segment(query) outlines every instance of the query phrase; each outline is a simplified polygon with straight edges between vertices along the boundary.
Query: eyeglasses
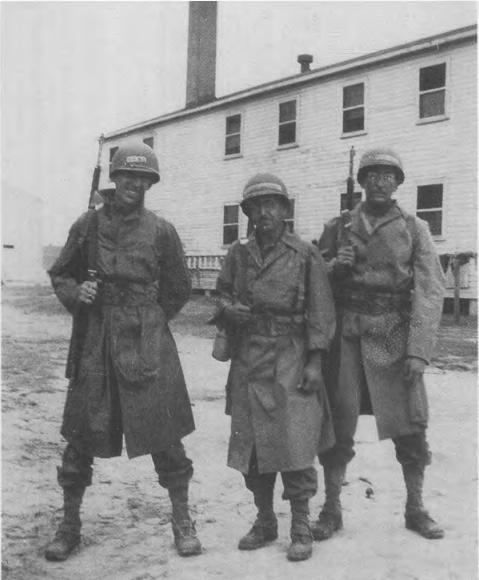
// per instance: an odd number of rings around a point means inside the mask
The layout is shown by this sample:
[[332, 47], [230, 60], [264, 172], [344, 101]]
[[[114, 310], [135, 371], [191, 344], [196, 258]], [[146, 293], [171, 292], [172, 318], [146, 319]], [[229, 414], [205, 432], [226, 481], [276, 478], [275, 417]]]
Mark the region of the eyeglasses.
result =
[[396, 177], [394, 173], [381, 173], [374, 171], [369, 171], [366, 176], [367, 180], [371, 181], [372, 182], [378, 182], [382, 179], [385, 183], [392, 184], [396, 179]]

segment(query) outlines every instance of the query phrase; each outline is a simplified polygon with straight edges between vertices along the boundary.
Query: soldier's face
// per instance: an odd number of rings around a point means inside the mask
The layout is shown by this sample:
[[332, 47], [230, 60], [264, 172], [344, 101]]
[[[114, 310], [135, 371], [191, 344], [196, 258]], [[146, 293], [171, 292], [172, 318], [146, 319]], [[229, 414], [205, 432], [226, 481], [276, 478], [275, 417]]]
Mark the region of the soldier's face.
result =
[[284, 221], [287, 216], [287, 210], [286, 206], [281, 199], [274, 195], [266, 195], [257, 198], [250, 201], [249, 208], [250, 206], [249, 213], [254, 225], [259, 232], [265, 232], [277, 230], [282, 226]]
[[370, 204], [377, 206], [383, 206], [389, 204], [393, 194], [397, 189], [398, 185], [395, 172], [391, 169], [383, 166], [379, 166], [369, 170], [364, 181], [364, 185], [366, 194], [366, 201]]
[[114, 181], [116, 185], [115, 200], [115, 204], [121, 211], [126, 212], [131, 211], [139, 207], [143, 202], [145, 193], [151, 186], [151, 179], [143, 174], [131, 172], [120, 172], [115, 175]]

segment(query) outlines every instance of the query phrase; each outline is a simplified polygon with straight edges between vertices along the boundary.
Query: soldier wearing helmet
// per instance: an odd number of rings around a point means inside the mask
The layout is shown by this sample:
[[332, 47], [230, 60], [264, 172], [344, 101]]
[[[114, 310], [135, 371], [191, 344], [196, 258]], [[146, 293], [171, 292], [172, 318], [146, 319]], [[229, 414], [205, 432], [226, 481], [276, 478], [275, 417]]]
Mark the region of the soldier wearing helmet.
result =
[[151, 454], [160, 485], [168, 490], [172, 505], [172, 525], [177, 551], [184, 556], [199, 554], [202, 549], [189, 513], [188, 490], [193, 471], [192, 462], [187, 456], [181, 440], [195, 428], [188, 394], [176, 346], [167, 322], [177, 314], [190, 297], [190, 282], [181, 242], [173, 225], [144, 207], [145, 192], [160, 179], [158, 161], [154, 151], [144, 143], [131, 141], [119, 147], [111, 163], [110, 176], [116, 187], [102, 191], [105, 203], [99, 210], [90, 210], [74, 223], [60, 256], [49, 272], [57, 296], [74, 317], [67, 373], [70, 383], [66, 400], [61, 432], [67, 443], [58, 472], [58, 483], [64, 490], [64, 516], [54, 539], [47, 547], [45, 555], [48, 560], [65, 560], [80, 541], [80, 508], [85, 490], [92, 482], [93, 457], [107, 458], [122, 455], [123, 437], [129, 458]]
[[402, 467], [407, 493], [405, 527], [429, 539], [443, 538], [444, 532], [430, 516], [423, 505], [422, 494], [425, 467], [429, 465], [431, 457], [426, 436], [428, 421], [427, 400], [423, 376], [425, 366], [430, 362], [442, 311], [444, 287], [444, 277], [427, 223], [402, 209], [392, 197], [405, 178], [402, 162], [395, 152], [386, 148], [377, 148], [363, 153], [356, 179], [365, 191], [365, 200], [353, 209], [348, 216], [336, 218], [326, 224], [319, 242], [319, 248], [328, 265], [341, 330], [338, 357], [333, 363], [336, 369], [332, 404], [337, 443], [333, 448], [319, 457], [324, 469], [325, 500], [318, 519], [313, 526], [313, 534], [316, 540], [328, 539], [343, 526], [340, 497], [341, 487], [347, 464], [354, 456], [354, 437], [360, 413], [375, 415], [379, 439], [392, 439], [398, 460]]
[[325, 266], [316, 248], [289, 231], [285, 225], [290, 203], [287, 190], [283, 182], [274, 175], [261, 173], [249, 180], [244, 189], [241, 207], [254, 227], [245, 243], [235, 242], [228, 252], [216, 285], [220, 296], [215, 322], [228, 336], [231, 363], [227, 387], [227, 414], [231, 414], [231, 432], [227, 465], [242, 472], [247, 487], [253, 494], [258, 513], [253, 528], [238, 542], [241, 550], [257, 550], [278, 537], [277, 519], [273, 509], [273, 498], [276, 475], [280, 471], [284, 487], [283, 498], [290, 501], [292, 517], [291, 526], [291, 544], [287, 553], [290, 560], [304, 560], [312, 555], [312, 542], [309, 519], [309, 500], [317, 491], [317, 476], [313, 463], [318, 452], [332, 445], [333, 437], [321, 372], [321, 354], [328, 349], [335, 327], [334, 309]]

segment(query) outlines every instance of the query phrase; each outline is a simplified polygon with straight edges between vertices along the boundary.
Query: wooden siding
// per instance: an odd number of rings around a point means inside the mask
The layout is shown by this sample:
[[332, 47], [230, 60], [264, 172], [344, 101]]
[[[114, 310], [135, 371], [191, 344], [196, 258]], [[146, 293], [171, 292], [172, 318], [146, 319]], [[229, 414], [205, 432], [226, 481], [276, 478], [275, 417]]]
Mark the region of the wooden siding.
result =
[[[325, 222], [339, 213], [340, 194], [345, 192], [349, 166], [349, 149], [354, 145], [356, 152], [355, 169], [361, 155], [367, 148], [382, 144], [396, 149], [404, 163], [406, 179], [398, 191], [397, 199], [406, 210], [416, 212], [417, 186], [435, 183], [444, 183], [443, 235], [436, 240], [438, 252], [476, 251], [477, 178], [476, 121], [476, 43], [469, 43], [370, 67], [362, 72], [346, 74], [293, 89], [287, 88], [275, 95], [258, 96], [239, 105], [228, 106], [159, 126], [154, 133], [156, 151], [160, 160], [161, 182], [148, 193], [147, 206], [175, 223], [188, 255], [222, 255], [228, 249], [222, 245], [224, 203], [239, 202], [245, 182], [257, 172], [271, 172], [283, 179], [296, 203], [295, 229], [308, 241], [319, 237]], [[419, 68], [447, 62], [446, 120], [418, 124]], [[342, 136], [342, 90], [345, 85], [365, 82], [365, 132], [354, 136]], [[297, 97], [297, 146], [278, 150], [278, 102]], [[226, 115], [242, 113], [241, 156], [225, 160], [224, 152]], [[469, 268], [469, 287], [462, 292], [463, 297], [477, 297], [476, 266]], [[240, 228], [242, 235], [246, 233], [246, 219], [242, 214]]]

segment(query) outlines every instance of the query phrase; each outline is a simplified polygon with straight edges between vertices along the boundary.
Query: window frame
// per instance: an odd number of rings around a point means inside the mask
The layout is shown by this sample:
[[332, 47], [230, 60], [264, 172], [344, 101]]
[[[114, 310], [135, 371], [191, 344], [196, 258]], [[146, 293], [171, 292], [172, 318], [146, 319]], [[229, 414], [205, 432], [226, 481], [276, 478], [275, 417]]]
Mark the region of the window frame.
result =
[[[277, 110], [277, 118], [276, 133], [276, 146], [277, 150], [284, 150], [299, 147], [299, 128], [300, 106], [300, 99], [299, 95], [291, 95], [281, 99], [276, 102]], [[295, 141], [293, 142], [282, 144], [279, 143], [280, 135], [280, 126], [288, 123], [292, 123], [293, 121], [288, 121], [280, 122], [280, 113], [281, 105], [290, 102], [295, 102], [296, 106], [294, 124], [295, 122]]]
[[[435, 241], [445, 241], [446, 221], [446, 214], [445, 210], [446, 202], [446, 179], [443, 177], [432, 177], [434, 178], [424, 179], [415, 184], [415, 206], [414, 211], [416, 216], [426, 222], [428, 221], [420, 215], [425, 212], [441, 212], [441, 233], [437, 234], [430, 233]], [[437, 207], [424, 209], [418, 209], [419, 192], [419, 188], [436, 185], [442, 185], [442, 208]]]
[[[230, 202], [224, 202], [222, 206], [223, 210], [222, 227], [222, 242], [221, 244], [223, 248], [229, 248], [235, 242], [240, 239], [241, 235], [241, 210], [240, 203], [232, 201]], [[225, 211], [226, 207], [236, 207], [238, 211], [238, 221], [230, 223], [225, 223]], [[237, 226], [237, 238], [230, 243], [225, 243], [225, 227]]]
[[[292, 207], [292, 217], [290, 218], [286, 218], [284, 221], [286, 225], [287, 230], [291, 233], [294, 233], [296, 226], [297, 205], [297, 201], [295, 197], [289, 197], [289, 200]], [[289, 228], [289, 224], [291, 224], [292, 228]]]
[[[243, 157], [244, 130], [245, 115], [244, 110], [239, 110], [228, 113], [224, 118], [224, 126], [223, 157], [226, 160], [239, 158]], [[233, 135], [239, 135], [240, 141], [240, 149], [239, 153], [226, 154], [226, 146], [227, 138]], [[238, 114], [240, 117], [240, 129], [239, 133], [235, 133], [229, 134], [226, 133], [227, 127], [227, 119], [231, 117], [237, 116]]]
[[[449, 57], [442, 56], [433, 59], [429, 59], [425, 62], [421, 63], [415, 70], [415, 83], [414, 85], [416, 93], [415, 99], [416, 113], [416, 124], [419, 125], [449, 120], [450, 116], [449, 114], [451, 105], [450, 99], [451, 87], [451, 61]], [[444, 100], [444, 113], [437, 115], [426, 117], [420, 117], [420, 113], [421, 95], [431, 93], [440, 90], [438, 88], [427, 91], [420, 91], [420, 80], [421, 70], [439, 65], [444, 63], [446, 68], [445, 77], [445, 82], [444, 89], [445, 93]]]
[[[365, 135], [368, 133], [368, 128], [367, 121], [369, 112], [366, 104], [369, 103], [369, 86], [368, 79], [363, 77], [358, 78], [350, 79], [346, 82], [342, 83], [339, 88], [340, 92], [339, 96], [340, 112], [340, 137], [343, 139]], [[353, 109], [358, 107], [352, 107], [344, 108], [344, 89], [358, 84], [362, 84], [364, 88], [363, 97], [363, 116], [364, 126], [362, 130], [348, 132], [344, 132], [344, 111]]]

